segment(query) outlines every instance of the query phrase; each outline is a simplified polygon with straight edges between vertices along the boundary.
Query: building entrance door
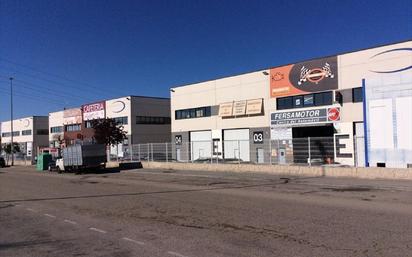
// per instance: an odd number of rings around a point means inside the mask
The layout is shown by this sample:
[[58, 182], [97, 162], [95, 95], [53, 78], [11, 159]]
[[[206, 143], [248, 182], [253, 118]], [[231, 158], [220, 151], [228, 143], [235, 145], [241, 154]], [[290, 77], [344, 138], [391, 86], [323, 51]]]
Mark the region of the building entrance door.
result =
[[279, 164], [286, 164], [286, 150], [284, 149], [279, 149], [278, 157], [279, 159]]
[[181, 150], [182, 149], [178, 148], [176, 150], [176, 159], [177, 161], [181, 161]]
[[327, 158], [334, 159], [334, 143], [333, 136], [335, 132], [332, 124], [326, 124], [322, 126], [310, 126], [294, 127], [292, 128], [293, 146], [293, 151], [294, 163], [307, 163], [309, 158], [311, 159], [310, 161], [320, 162], [324, 162]]
[[264, 163], [264, 149], [262, 148], [257, 148], [257, 163]]

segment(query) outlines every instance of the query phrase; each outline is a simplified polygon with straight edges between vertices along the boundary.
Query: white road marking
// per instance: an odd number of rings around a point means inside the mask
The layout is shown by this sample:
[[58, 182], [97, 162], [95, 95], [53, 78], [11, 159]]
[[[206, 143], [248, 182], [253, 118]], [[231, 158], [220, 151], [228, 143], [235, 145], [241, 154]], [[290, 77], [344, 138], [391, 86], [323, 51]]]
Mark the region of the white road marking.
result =
[[144, 245], [146, 243], [139, 241], [135, 240], [125, 237], [121, 238], [126, 241], [132, 242], [140, 245]]
[[69, 223], [74, 225], [78, 223], [77, 222], [66, 219], [65, 218], [64, 222]]
[[174, 256], [181, 257], [188, 257], [186, 256], [176, 252], [170, 251], [167, 252], [167, 253]]
[[56, 216], [46, 213], [43, 215], [51, 218], [56, 218]]
[[91, 227], [92, 228], [88, 228], [91, 230], [96, 232], [103, 233], [103, 234], [108, 233], [106, 231], [99, 229]]
[[37, 211], [31, 208], [26, 208], [26, 210], [37, 213]]
[[19, 204], [16, 204], [15, 207], [21, 207], [23, 205]]

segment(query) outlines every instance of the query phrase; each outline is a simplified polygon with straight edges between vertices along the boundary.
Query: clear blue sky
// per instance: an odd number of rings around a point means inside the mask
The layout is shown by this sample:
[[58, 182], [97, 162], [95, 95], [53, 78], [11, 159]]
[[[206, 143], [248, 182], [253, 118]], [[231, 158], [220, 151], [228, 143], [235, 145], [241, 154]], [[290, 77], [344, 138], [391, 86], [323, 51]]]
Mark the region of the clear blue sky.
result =
[[141, 95], [169, 97], [169, 88], [177, 85], [186, 84], [293, 62], [412, 38], [412, 4], [407, 0], [389, 1], [371, 0], [337, 1], [249, 0], [227, 1], [223, 0], [127, 1], [120, 0], [78, 1], [0, 0], [0, 120], [9, 119], [8, 76], [15, 76], [15, 117], [34, 115], [45, 115], [49, 112], [90, 102], [125, 95]]

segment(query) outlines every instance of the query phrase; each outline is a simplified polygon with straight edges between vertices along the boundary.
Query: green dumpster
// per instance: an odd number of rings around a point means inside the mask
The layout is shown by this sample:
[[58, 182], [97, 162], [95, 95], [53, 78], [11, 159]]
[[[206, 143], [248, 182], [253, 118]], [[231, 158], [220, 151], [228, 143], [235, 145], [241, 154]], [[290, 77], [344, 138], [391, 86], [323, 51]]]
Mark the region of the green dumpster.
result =
[[52, 159], [52, 155], [47, 153], [43, 153], [43, 154], [38, 155], [37, 160], [36, 169], [39, 171], [48, 170], [48, 168], [49, 164]]

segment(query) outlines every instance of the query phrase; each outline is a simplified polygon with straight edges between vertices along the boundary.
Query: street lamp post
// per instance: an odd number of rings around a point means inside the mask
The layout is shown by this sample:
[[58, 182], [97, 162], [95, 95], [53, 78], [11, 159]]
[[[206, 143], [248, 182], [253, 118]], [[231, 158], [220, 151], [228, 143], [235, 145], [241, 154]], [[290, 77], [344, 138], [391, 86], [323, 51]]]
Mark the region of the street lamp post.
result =
[[10, 78], [10, 108], [11, 126], [11, 166], [14, 166], [14, 151], [13, 134], [13, 79], [15, 78], [11, 77]]

